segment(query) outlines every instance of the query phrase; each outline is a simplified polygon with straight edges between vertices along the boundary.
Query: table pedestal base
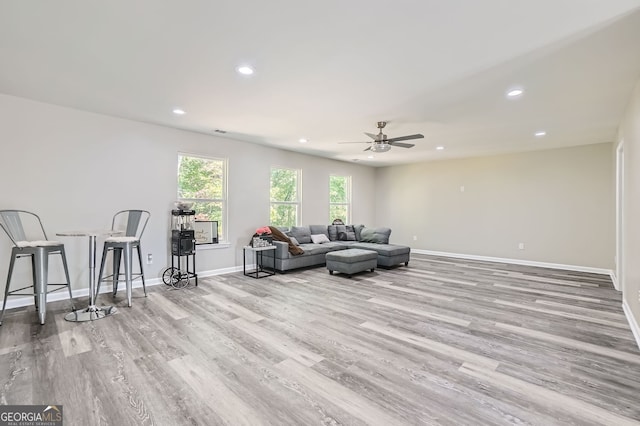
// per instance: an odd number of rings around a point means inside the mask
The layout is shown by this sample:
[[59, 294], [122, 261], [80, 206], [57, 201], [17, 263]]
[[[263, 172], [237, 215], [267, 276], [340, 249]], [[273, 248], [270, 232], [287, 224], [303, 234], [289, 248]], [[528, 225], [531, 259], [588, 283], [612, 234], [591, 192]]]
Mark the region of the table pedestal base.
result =
[[65, 316], [65, 320], [72, 322], [81, 322], [97, 320], [111, 315], [117, 312], [117, 308], [110, 306], [101, 307], [95, 306], [90, 306], [82, 310], [80, 310], [69, 313]]

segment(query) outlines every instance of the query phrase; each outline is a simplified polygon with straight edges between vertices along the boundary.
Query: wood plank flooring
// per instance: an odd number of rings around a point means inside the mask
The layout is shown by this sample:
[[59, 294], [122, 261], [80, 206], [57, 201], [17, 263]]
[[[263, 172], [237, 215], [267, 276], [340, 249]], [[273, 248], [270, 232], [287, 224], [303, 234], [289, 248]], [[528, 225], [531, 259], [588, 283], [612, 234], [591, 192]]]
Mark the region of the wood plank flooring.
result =
[[[464, 425], [640, 425], [640, 354], [621, 308], [621, 295], [614, 290], [608, 277], [601, 275], [413, 254], [409, 266], [354, 275], [353, 280], [319, 267], [256, 280], [239, 273], [200, 279], [200, 286], [176, 290], [163, 285], [150, 288], [146, 299], [140, 290], [134, 291], [133, 307], [127, 309], [124, 290], [117, 295], [118, 314], [92, 323], [70, 323], [63, 320], [69, 302], [50, 303], [47, 324], [39, 326], [33, 307], [9, 311], [0, 330], [0, 404], [62, 404], [67, 425], [401, 425], [405, 424]], [[102, 304], [111, 303], [111, 296], [102, 295]]]

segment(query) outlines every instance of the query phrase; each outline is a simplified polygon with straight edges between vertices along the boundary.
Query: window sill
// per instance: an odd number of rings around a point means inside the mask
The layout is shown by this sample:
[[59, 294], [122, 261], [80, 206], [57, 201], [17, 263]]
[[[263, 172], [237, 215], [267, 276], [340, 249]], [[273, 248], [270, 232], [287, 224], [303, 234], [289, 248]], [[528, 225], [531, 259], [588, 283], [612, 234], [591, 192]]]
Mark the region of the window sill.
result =
[[221, 242], [223, 243], [211, 244], [197, 244], [196, 247], [196, 252], [199, 251], [206, 250], [225, 249], [231, 247], [231, 243]]

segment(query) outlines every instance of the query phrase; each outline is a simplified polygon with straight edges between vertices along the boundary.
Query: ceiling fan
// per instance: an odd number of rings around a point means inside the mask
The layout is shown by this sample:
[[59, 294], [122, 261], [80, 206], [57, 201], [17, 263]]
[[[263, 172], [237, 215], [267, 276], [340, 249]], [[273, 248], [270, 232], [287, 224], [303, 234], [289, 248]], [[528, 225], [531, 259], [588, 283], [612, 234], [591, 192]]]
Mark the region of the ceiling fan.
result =
[[387, 122], [381, 121], [376, 123], [379, 130], [379, 134], [374, 134], [365, 132], [365, 134], [374, 140], [370, 142], [338, 142], [341, 143], [367, 143], [372, 144], [363, 151], [371, 150], [373, 152], [386, 152], [390, 150], [392, 146], [406, 148], [410, 148], [416, 145], [399, 142], [401, 141], [425, 138], [423, 134], [417, 134], [391, 138], [387, 138], [387, 135], [383, 134], [382, 129], [386, 126]]

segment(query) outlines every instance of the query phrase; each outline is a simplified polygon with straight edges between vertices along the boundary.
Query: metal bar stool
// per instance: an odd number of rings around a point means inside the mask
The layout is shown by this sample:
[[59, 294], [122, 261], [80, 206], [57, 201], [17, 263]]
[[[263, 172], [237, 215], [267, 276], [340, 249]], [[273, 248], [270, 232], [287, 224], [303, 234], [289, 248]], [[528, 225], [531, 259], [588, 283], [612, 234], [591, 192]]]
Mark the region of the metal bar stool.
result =
[[[13, 246], [4, 295], [0, 324], [1, 326], [5, 311], [8, 296], [34, 296], [35, 305], [41, 325], [45, 323], [47, 294], [61, 289], [66, 286], [69, 292], [69, 298], [72, 299], [72, 295], [66, 257], [63, 243], [48, 240], [40, 219], [36, 214], [21, 210], [0, 210], [0, 226], [11, 239]], [[13, 290], [9, 290], [16, 259], [29, 257], [31, 261], [33, 283], [28, 286]], [[49, 255], [60, 255], [62, 260], [66, 283], [56, 284], [48, 282]], [[33, 287], [33, 292], [25, 293], [20, 292]], [[58, 287], [48, 291], [49, 286]]]
[[[122, 275], [126, 284], [126, 289], [128, 305], [130, 308], [132, 304], [132, 285], [134, 280], [139, 278], [141, 279], [145, 297], [147, 296], [144, 275], [140, 241], [142, 235], [145, 229], [150, 216], [150, 212], [143, 210], [123, 210], [114, 215], [112, 223], [112, 230], [125, 228], [125, 235], [110, 237], [105, 240], [97, 288], [95, 296], [97, 297], [99, 293], [100, 287], [103, 281], [112, 281], [114, 298], [118, 289], [118, 284]], [[108, 253], [113, 252], [113, 265], [112, 274], [104, 276], [104, 271]], [[132, 268], [132, 258], [134, 249], [136, 248], [140, 272], [133, 273]], [[124, 254], [124, 273], [120, 273], [121, 260]]]

